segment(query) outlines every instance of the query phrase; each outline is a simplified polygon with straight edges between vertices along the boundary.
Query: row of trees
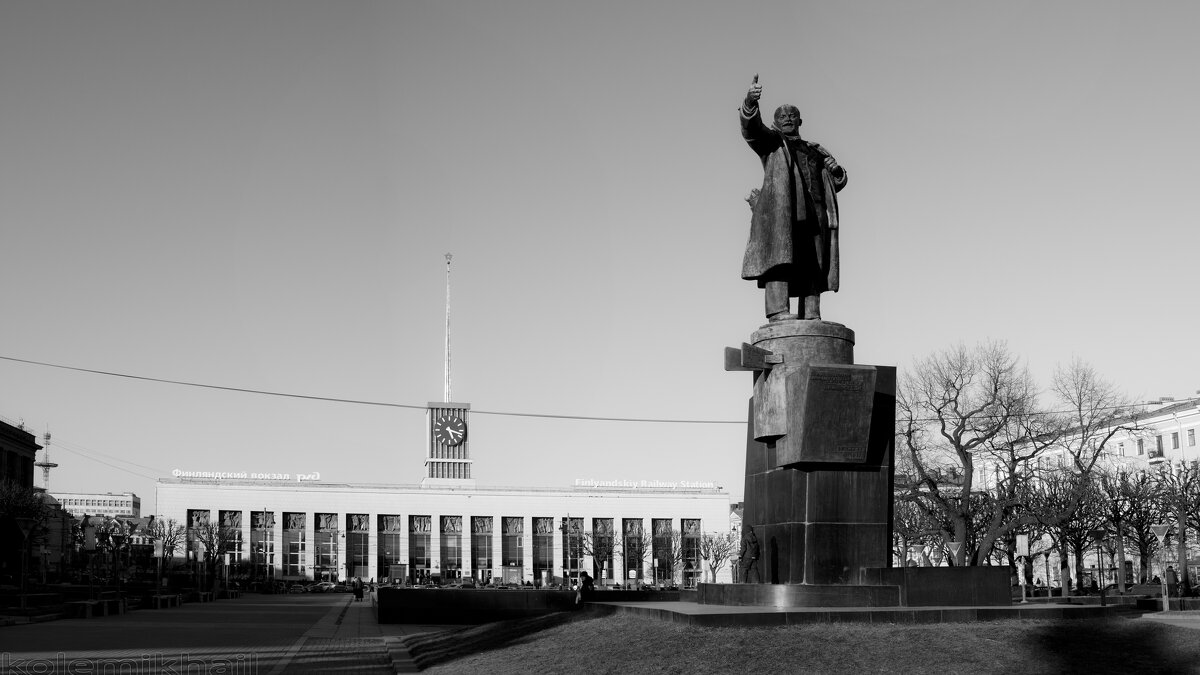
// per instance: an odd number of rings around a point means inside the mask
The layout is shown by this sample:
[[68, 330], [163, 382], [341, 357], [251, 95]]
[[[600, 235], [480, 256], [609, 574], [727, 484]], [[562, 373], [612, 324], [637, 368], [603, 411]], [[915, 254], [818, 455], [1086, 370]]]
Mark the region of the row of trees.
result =
[[1146, 434], [1130, 401], [1086, 364], [1076, 360], [1056, 370], [1046, 391], [1038, 388], [1029, 372], [1003, 343], [985, 343], [972, 348], [957, 346], [918, 361], [901, 381], [897, 397], [897, 490], [894, 531], [901, 561], [909, 545], [930, 545], [945, 550], [951, 565], [979, 565], [1002, 559], [1014, 565], [1016, 534], [1026, 534], [1032, 543], [1030, 555], [1058, 551], [1061, 579], [1069, 580], [1068, 555], [1076, 559], [1075, 579], [1083, 577], [1082, 555], [1096, 546], [1095, 534], [1113, 551], [1119, 536], [1136, 552], [1145, 571], [1159, 543], [1149, 526], [1171, 521], [1182, 561], [1186, 532], [1200, 529], [1200, 472], [1193, 466], [1163, 470], [1133, 469], [1121, 465], [1114, 439]]
[[[580, 533], [580, 544], [581, 552], [597, 561], [612, 561], [616, 565], [629, 565], [637, 569], [644, 569], [654, 552], [654, 536], [644, 530], [640, 535], [629, 536], [605, 535], [598, 536], [594, 533]], [[694, 539], [694, 548], [691, 552], [706, 570], [708, 579], [714, 582], [719, 573], [737, 554], [740, 543], [735, 534], [726, 532], [717, 533], [709, 532], [701, 534]], [[655, 560], [660, 563], [660, 574], [674, 581], [681, 581], [680, 575], [689, 557], [689, 543], [679, 530], [672, 530], [669, 543], [660, 544], [661, 555]]]

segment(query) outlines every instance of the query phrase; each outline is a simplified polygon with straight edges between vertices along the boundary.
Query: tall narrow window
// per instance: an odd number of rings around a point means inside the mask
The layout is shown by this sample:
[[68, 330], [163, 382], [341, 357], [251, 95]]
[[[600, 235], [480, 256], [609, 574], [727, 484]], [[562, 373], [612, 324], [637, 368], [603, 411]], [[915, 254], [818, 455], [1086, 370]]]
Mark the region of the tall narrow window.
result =
[[346, 553], [348, 557], [345, 566], [349, 577], [366, 579], [370, 576], [368, 562], [369, 518], [368, 514], [347, 514], [346, 519]]
[[614, 572], [615, 527], [613, 518], [594, 518], [593, 523], [593, 529], [588, 552], [593, 556], [593, 576], [597, 579], [607, 582], [620, 577], [619, 573]]
[[461, 552], [462, 546], [462, 516], [442, 516], [440, 533], [441, 557], [441, 565], [444, 580], [461, 578], [462, 558]]
[[502, 524], [503, 528], [502, 543], [503, 579], [504, 583], [521, 583], [523, 579], [523, 571], [524, 553], [523, 549], [524, 521], [523, 517], [503, 517]]
[[554, 517], [534, 517], [533, 522], [534, 527], [533, 546], [533, 569], [535, 584], [539, 586], [553, 582], [554, 550]]
[[284, 561], [284, 578], [290, 580], [300, 580], [306, 576], [306, 514], [297, 512], [284, 513], [283, 543]]
[[377, 573], [381, 579], [388, 579], [398, 582], [408, 576], [405, 562], [407, 557], [401, 546], [401, 536], [403, 525], [402, 516], [391, 514], [378, 514], [377, 519]]
[[416, 583], [428, 583], [432, 582], [431, 555], [430, 547], [431, 541], [431, 516], [414, 516], [409, 517], [409, 571], [411, 579]]
[[634, 583], [643, 579], [643, 566], [648, 548], [646, 544], [643, 527], [643, 522], [641, 518], [631, 519], [623, 519], [623, 576], [627, 582]]
[[471, 538], [471, 555], [474, 572], [478, 581], [482, 584], [487, 584], [491, 582], [494, 567], [493, 556], [493, 517], [484, 517], [474, 516], [471, 520], [472, 533]]
[[563, 563], [564, 575], [571, 579], [578, 579], [581, 569], [584, 545], [583, 530], [583, 518], [563, 518], [561, 528], [563, 540]]

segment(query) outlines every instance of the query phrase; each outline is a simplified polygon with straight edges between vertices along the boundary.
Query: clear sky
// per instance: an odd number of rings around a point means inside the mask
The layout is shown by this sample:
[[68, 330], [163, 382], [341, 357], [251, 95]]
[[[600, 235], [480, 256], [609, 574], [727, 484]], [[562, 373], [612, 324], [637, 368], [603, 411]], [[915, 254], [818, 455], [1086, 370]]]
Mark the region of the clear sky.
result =
[[[0, 11], [0, 356], [155, 378], [421, 407], [442, 397], [445, 252], [453, 252], [453, 393], [474, 408], [471, 451], [480, 485], [566, 486], [575, 478], [715, 481], [741, 499], [745, 425], [602, 422], [488, 415], [481, 412], [726, 421], [744, 418], [751, 375], [722, 371], [722, 349], [742, 343], [763, 322], [761, 291], [738, 277], [750, 214], [743, 197], [761, 181], [761, 166], [738, 135], [737, 108], [757, 72], [766, 109], [795, 102], [806, 119], [801, 134], [826, 146], [850, 173], [842, 198], [842, 289], [824, 298], [824, 317], [856, 330], [858, 363], [900, 365], [962, 340], [1004, 339], [1044, 383], [1056, 364], [1081, 357], [1135, 397], [1191, 396], [1199, 389], [1195, 258], [1200, 249], [1193, 197], [1200, 174], [1197, 2], [413, 2], [76, 2], [3, 0]], [[0, 417], [53, 435], [54, 491], [137, 491], [152, 512], [154, 479], [173, 470], [318, 472], [329, 481], [416, 483], [423, 473], [424, 413], [418, 409], [281, 398], [112, 377], [0, 360]]]

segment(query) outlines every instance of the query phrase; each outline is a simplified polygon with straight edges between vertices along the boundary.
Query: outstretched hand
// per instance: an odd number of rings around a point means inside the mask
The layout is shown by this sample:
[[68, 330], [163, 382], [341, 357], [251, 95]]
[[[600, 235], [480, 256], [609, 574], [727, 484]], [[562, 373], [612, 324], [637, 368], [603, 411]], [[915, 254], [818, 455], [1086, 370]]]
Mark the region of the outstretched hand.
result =
[[746, 108], [752, 108], [757, 107], [757, 103], [761, 97], [762, 93], [762, 87], [758, 81], [759, 77], [757, 73], [754, 76], [752, 84], [747, 93], [745, 101]]

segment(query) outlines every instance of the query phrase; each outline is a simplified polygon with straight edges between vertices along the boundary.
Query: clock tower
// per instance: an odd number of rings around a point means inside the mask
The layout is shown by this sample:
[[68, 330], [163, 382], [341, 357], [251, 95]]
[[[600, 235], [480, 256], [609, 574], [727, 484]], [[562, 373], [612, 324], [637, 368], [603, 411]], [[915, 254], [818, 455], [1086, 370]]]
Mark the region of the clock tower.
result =
[[452, 255], [448, 252], [445, 256], [446, 264], [445, 372], [444, 401], [427, 403], [425, 476], [422, 481], [422, 487], [454, 487], [475, 488], [475, 481], [472, 477], [469, 449], [470, 440], [469, 419], [470, 404], [452, 402], [451, 385], [450, 312], [450, 268]]
[[425, 462], [426, 471], [422, 486], [446, 486], [475, 487], [475, 482], [472, 476], [469, 448], [470, 440], [469, 403], [431, 402], [427, 404], [427, 450]]

